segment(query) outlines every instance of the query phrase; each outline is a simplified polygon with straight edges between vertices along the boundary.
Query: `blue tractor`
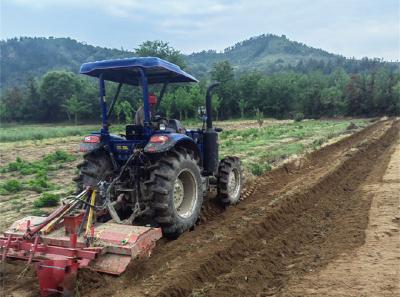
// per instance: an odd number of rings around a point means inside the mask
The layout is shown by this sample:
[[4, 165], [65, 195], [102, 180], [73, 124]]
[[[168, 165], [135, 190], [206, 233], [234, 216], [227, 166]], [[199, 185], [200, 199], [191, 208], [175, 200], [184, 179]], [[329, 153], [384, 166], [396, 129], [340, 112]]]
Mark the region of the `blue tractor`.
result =
[[[217, 83], [211, 85], [207, 90], [205, 103], [206, 108], [200, 111], [203, 122], [202, 128], [193, 130], [185, 129], [179, 120], [162, 117], [157, 110], [168, 85], [172, 83], [198, 82], [195, 78], [182, 70], [176, 65], [155, 57], [144, 57], [101, 61], [83, 64], [79, 73], [98, 78], [99, 84], [99, 96], [102, 118], [102, 129], [85, 137], [80, 146], [84, 154], [82, 163], [78, 165], [80, 174], [75, 180], [79, 192], [88, 187], [95, 188], [100, 198], [96, 199], [97, 220], [102, 221], [113, 219], [116, 223], [135, 224], [148, 224], [160, 226], [165, 237], [176, 238], [182, 233], [194, 227], [199, 217], [204, 198], [209, 190], [216, 189], [219, 201], [225, 205], [234, 204], [239, 201], [243, 180], [240, 160], [236, 157], [229, 157], [219, 160], [218, 147], [218, 132], [223, 131], [212, 126], [211, 93]], [[124, 135], [115, 135], [109, 133], [109, 120], [121, 89], [123, 85], [141, 86], [143, 100], [142, 123], [128, 124]], [[118, 83], [116, 94], [108, 105], [106, 99], [105, 81]], [[160, 92], [157, 105], [152, 107], [149, 92], [149, 84], [158, 84]]]

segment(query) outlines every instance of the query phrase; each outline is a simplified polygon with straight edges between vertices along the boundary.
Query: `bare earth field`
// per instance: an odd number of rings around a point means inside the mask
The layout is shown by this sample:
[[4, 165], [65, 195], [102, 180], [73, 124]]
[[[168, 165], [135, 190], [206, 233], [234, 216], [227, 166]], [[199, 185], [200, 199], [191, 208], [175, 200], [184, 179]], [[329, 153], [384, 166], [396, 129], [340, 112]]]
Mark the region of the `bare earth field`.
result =
[[[87, 271], [80, 271], [77, 296], [272, 296], [400, 296], [400, 236], [400, 162], [399, 121], [388, 120], [377, 122], [349, 136], [278, 167], [256, 178], [247, 184], [243, 200], [239, 205], [222, 210], [211, 198], [204, 206], [200, 223], [193, 231], [183, 234], [178, 240], [172, 241], [161, 240], [150, 259], [134, 261], [125, 274], [118, 278]], [[32, 269], [22, 272], [24, 265], [15, 261], [1, 264], [2, 295], [7, 296], [38, 296], [38, 289]], [[2, 155], [7, 158], [7, 153], [3, 150]]]

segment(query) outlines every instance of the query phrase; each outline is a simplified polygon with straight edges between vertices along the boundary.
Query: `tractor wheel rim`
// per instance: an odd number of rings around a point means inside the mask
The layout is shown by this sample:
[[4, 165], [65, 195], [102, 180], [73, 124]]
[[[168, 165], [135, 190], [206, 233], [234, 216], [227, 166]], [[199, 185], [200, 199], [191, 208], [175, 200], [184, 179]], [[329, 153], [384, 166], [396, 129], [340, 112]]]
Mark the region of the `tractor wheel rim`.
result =
[[240, 176], [239, 171], [235, 168], [231, 170], [230, 174], [229, 172], [228, 183], [228, 192], [230, 197], [235, 197], [239, 194], [240, 186]]
[[198, 189], [197, 182], [192, 172], [188, 170], [182, 170], [178, 175], [176, 180], [174, 184], [173, 199], [175, 209], [178, 215], [183, 218], [187, 218], [192, 215], [195, 207], [195, 203], [197, 199], [198, 192], [197, 187]]

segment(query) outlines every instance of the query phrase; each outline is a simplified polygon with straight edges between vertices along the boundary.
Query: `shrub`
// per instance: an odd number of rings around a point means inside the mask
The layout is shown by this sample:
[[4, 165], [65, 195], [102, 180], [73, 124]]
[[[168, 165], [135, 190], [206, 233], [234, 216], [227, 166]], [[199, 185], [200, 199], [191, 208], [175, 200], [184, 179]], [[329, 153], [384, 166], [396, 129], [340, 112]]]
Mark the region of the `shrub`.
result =
[[34, 201], [33, 205], [37, 208], [48, 207], [57, 206], [60, 200], [60, 196], [57, 194], [47, 193], [43, 193], [38, 199]]
[[264, 117], [263, 112], [258, 109], [260, 108], [256, 108], [256, 110], [255, 110], [257, 122], [260, 128], [262, 127], [264, 121]]
[[64, 162], [69, 162], [75, 160], [75, 157], [71, 155], [66, 152], [61, 150], [57, 150], [57, 151], [44, 157], [43, 156], [43, 161], [44, 161], [48, 164], [54, 163], [57, 162], [63, 163]]
[[36, 175], [35, 179], [29, 180], [28, 183], [28, 189], [34, 191], [38, 193], [41, 193], [46, 190], [53, 189], [56, 187], [53, 184], [49, 183], [46, 175], [44, 176], [39, 176], [41, 175], [37, 176]]
[[4, 189], [2, 190], [10, 193], [13, 193], [21, 191], [23, 188], [23, 186], [21, 182], [17, 180], [13, 179], [7, 181], [1, 185], [1, 189]]
[[304, 118], [304, 114], [302, 112], [298, 112], [294, 114], [293, 118], [295, 122], [301, 122]]

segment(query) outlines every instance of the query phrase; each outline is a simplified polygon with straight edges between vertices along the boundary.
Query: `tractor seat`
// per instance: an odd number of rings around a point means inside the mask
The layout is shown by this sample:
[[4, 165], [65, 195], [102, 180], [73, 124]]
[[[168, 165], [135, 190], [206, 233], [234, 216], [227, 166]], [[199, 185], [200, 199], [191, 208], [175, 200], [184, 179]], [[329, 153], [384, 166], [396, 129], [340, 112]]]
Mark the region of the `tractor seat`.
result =
[[179, 120], [174, 119], [170, 119], [167, 126], [168, 130], [172, 130], [174, 132], [184, 134], [186, 133], [186, 129], [183, 126]]
[[143, 136], [144, 129], [143, 126], [139, 125], [126, 125], [126, 139], [129, 140], [134, 140], [141, 139]]

